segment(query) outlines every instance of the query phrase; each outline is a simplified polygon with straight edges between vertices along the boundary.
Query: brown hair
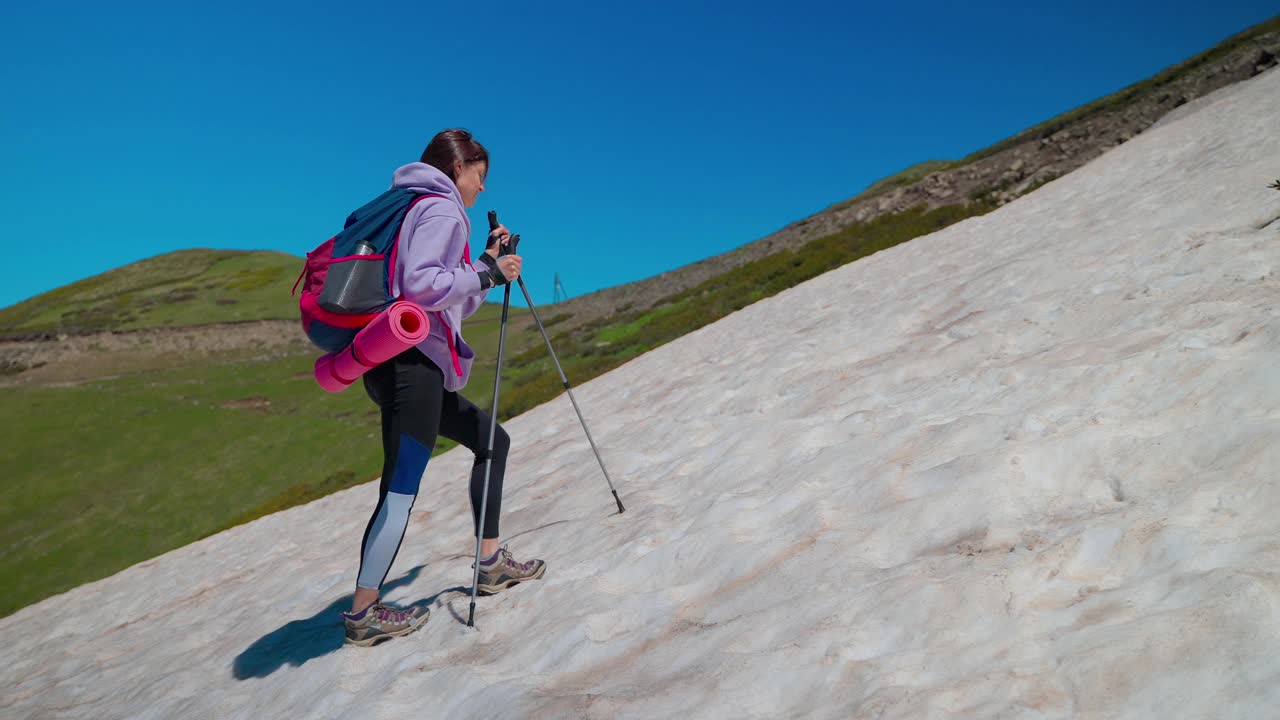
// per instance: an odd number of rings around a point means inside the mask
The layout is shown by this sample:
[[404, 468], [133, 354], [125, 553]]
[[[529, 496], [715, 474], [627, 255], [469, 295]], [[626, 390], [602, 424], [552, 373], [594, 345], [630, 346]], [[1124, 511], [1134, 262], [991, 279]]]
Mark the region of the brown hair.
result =
[[436, 134], [429, 143], [423, 152], [420, 161], [436, 168], [456, 182], [454, 166], [457, 161], [466, 164], [482, 161], [486, 166], [486, 175], [489, 158], [486, 150], [466, 129], [447, 129]]

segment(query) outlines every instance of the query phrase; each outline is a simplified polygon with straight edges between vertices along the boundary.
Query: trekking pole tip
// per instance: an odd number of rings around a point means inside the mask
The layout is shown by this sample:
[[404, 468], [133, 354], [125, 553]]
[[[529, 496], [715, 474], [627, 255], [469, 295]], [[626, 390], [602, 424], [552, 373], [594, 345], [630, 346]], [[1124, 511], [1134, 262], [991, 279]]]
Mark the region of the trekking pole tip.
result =
[[612, 492], [618, 507], [619, 514], [625, 513], [625, 509], [615, 489]]
[[475, 611], [475, 602], [473, 599], [470, 604], [469, 614], [468, 616], [467, 627], [472, 628], [474, 627], [474, 623], [473, 623]]

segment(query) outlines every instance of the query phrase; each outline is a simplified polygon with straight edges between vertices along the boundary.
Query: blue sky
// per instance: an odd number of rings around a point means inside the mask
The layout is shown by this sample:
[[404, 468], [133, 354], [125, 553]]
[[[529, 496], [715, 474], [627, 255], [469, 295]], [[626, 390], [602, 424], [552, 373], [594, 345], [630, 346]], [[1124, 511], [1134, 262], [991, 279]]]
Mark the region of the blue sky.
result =
[[1042, 7], [1022, 2], [823, 3], [799, 1], [762, 6], [726, 2], [401, 4], [361, 7], [354, 3], [44, 3], [0, 8], [0, 137], [7, 157], [0, 165], [0, 201], [11, 262], [23, 262], [0, 287], [0, 307], [139, 259], [182, 248], [274, 249], [300, 255], [337, 231], [348, 212], [386, 188], [395, 167], [417, 159], [430, 136], [446, 127], [470, 128], [492, 153], [488, 188], [471, 212], [478, 246], [489, 208], [522, 237], [526, 280], [537, 303], [550, 303], [555, 272], [572, 296], [646, 277], [740, 246], [862, 190], [873, 181], [924, 159], [956, 159], [1064, 111], [1129, 85], [1276, 14], [1273, 2], [1073, 2]]

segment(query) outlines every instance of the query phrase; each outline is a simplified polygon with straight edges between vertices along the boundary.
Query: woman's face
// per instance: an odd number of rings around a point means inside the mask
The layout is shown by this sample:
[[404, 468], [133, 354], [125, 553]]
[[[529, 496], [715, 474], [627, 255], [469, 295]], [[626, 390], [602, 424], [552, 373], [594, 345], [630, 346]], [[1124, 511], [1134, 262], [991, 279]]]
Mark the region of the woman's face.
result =
[[475, 162], [465, 164], [459, 163], [455, 166], [456, 184], [461, 194], [464, 206], [470, 208], [475, 204], [478, 194], [484, 191], [484, 183], [487, 172], [487, 164], [483, 162]]

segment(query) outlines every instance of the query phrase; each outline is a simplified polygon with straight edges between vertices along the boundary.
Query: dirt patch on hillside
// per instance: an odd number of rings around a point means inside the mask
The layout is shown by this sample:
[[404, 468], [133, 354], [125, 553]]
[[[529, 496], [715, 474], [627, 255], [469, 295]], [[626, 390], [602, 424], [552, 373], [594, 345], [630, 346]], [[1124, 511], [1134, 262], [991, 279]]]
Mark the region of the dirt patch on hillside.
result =
[[261, 414], [268, 414], [272, 402], [268, 398], [261, 396], [255, 396], [247, 398], [220, 403], [221, 407], [229, 409], [242, 409]]
[[0, 340], [0, 385], [39, 385], [72, 383], [145, 371], [158, 368], [200, 364], [215, 357], [265, 358], [312, 352], [317, 354], [295, 321], [262, 321], [249, 323], [220, 324], [177, 329], [156, 329], [125, 332], [109, 332], [18, 340]]

